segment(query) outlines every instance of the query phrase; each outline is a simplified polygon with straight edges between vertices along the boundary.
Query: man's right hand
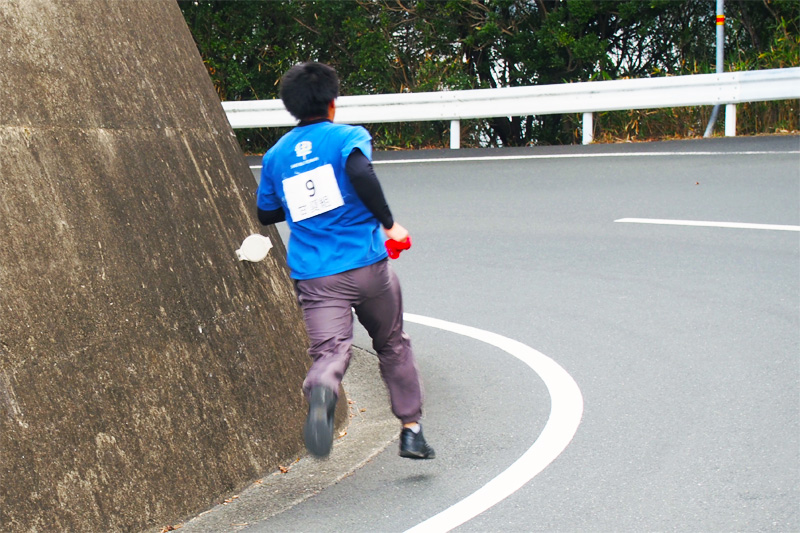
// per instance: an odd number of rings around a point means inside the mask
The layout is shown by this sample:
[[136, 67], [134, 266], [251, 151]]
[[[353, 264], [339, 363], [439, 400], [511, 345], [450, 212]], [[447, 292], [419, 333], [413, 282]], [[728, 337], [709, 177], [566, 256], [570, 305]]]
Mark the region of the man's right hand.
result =
[[408, 231], [404, 227], [399, 224], [395, 222], [392, 227], [388, 229], [384, 228], [384, 232], [388, 238], [396, 241], [401, 242], [405, 241], [409, 236]]

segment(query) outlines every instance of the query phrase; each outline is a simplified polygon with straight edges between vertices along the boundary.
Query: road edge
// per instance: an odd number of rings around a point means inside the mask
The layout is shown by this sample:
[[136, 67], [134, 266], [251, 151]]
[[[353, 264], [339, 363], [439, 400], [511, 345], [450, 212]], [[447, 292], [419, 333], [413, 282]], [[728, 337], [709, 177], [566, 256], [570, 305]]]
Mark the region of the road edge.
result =
[[330, 458], [321, 461], [308, 455], [300, 457], [291, 465], [284, 465], [285, 472], [280, 470], [266, 474], [241, 492], [175, 528], [187, 533], [223, 533], [240, 531], [264, 521], [302, 502], [351, 474], [385, 449], [398, 437], [398, 423], [391, 412], [388, 394], [379, 373], [376, 355], [354, 346], [350, 366], [343, 382], [347, 395], [350, 412], [349, 424], [336, 436]]

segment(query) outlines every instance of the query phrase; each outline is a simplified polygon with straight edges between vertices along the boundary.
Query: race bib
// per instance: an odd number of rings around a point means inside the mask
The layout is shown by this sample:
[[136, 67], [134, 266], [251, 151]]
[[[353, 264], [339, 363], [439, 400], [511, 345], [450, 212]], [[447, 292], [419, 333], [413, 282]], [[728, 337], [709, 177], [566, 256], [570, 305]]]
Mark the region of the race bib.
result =
[[307, 219], [332, 210], [345, 204], [344, 203], [335, 175], [332, 165], [328, 164], [287, 179], [283, 181], [283, 189], [292, 220], [296, 222]]

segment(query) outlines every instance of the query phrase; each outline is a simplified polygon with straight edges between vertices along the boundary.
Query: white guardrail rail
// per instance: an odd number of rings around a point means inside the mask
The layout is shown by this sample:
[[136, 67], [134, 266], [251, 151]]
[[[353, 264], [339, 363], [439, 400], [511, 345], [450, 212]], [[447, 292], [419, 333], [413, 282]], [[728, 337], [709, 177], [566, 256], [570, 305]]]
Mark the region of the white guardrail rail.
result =
[[[425, 121], [451, 121], [450, 146], [455, 149], [460, 147], [460, 120], [509, 116], [521, 116], [566, 113], [582, 113], [583, 144], [592, 143], [593, 113], [605, 111], [726, 104], [725, 136], [736, 136], [736, 103], [800, 98], [800, 67], [793, 68], [637, 79], [556, 84], [551, 85], [439, 92], [352, 96], [342, 96], [337, 99], [336, 122], [354, 124]], [[293, 126], [298, 122], [286, 111], [280, 99], [245, 101], [227, 101], [222, 104], [232, 128], [251, 128]]]

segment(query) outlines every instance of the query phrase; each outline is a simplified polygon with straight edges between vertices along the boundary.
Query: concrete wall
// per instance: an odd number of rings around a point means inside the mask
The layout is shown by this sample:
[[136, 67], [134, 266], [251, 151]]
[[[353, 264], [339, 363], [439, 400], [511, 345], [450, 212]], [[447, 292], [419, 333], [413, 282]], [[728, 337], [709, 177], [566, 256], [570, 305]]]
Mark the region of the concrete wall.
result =
[[173, 0], [5, 0], [0, 3], [0, 345], [0, 531], [134, 531], [170, 524], [205, 508], [257, 476], [300, 454], [304, 405], [299, 388], [306, 368], [305, 335], [280, 245], [262, 264], [239, 263], [233, 253], [244, 237], [260, 229], [254, 215], [254, 183], [178, 7]]

